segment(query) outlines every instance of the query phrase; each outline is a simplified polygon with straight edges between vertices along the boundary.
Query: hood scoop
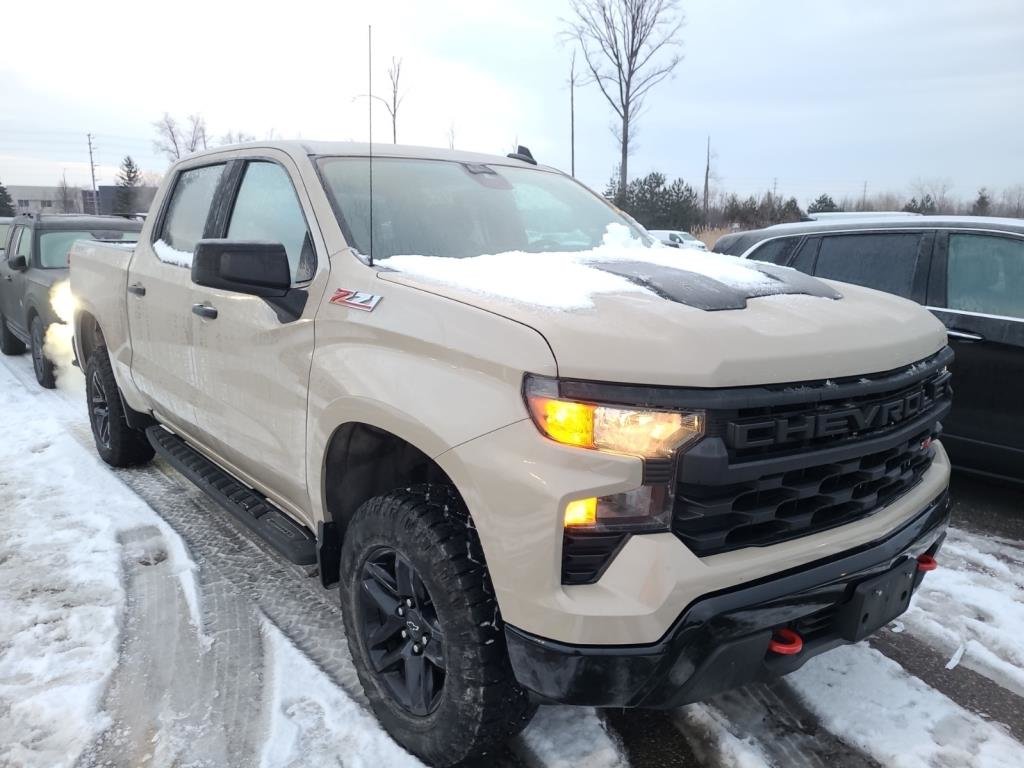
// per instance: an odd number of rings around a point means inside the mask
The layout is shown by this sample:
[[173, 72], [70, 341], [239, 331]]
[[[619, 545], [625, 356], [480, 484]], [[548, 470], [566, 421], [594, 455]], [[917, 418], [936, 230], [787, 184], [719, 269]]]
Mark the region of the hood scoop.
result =
[[698, 272], [641, 261], [589, 261], [588, 266], [625, 278], [665, 299], [706, 311], [746, 309], [748, 299], [772, 295], [799, 294], [838, 300], [843, 295], [821, 281], [792, 269], [758, 262], [748, 262], [743, 266], [751, 272], [750, 284], [738, 285]]

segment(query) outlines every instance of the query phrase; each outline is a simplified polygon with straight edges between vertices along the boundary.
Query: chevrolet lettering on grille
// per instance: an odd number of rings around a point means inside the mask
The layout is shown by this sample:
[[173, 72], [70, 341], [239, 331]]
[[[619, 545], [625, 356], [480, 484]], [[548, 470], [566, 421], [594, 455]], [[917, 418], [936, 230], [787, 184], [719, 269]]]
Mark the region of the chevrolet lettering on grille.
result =
[[728, 446], [738, 450], [805, 442], [821, 438], [838, 438], [882, 429], [900, 424], [930, 411], [936, 403], [951, 396], [950, 372], [943, 370], [916, 388], [897, 396], [857, 405], [826, 407], [811, 412], [730, 422], [726, 425], [725, 440]]

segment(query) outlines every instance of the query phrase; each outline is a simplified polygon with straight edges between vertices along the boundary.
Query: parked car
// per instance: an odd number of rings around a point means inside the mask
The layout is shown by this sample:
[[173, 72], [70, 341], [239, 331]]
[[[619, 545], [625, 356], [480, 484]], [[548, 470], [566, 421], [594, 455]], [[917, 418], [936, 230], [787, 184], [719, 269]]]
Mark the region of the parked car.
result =
[[688, 232], [677, 230], [648, 230], [649, 233], [665, 244], [683, 248], [690, 248], [703, 251], [707, 249], [703, 241], [700, 240]]
[[51, 306], [50, 291], [55, 284], [68, 277], [67, 253], [73, 241], [80, 239], [135, 241], [141, 228], [141, 222], [115, 217], [74, 215], [22, 214], [11, 219], [4, 250], [0, 255], [0, 352], [6, 355], [20, 354], [30, 347], [36, 377], [41, 386], [52, 389], [55, 385], [53, 362], [47, 358], [43, 348], [47, 329], [52, 323], [61, 322]]
[[953, 368], [957, 404], [944, 424], [943, 438], [955, 466], [971, 472], [1024, 482], [1024, 403], [1015, 388], [1024, 377], [1024, 220], [980, 217], [886, 216], [878, 218], [781, 225], [723, 236], [715, 245], [716, 251], [793, 267], [812, 275], [858, 284], [908, 298], [926, 306], [944, 323], [957, 358]]
[[937, 436], [949, 403], [946, 335], [940, 323], [912, 302], [853, 286], [841, 287], [759, 262], [693, 253], [682, 266], [607, 202], [566, 175], [521, 159], [387, 145], [368, 160], [365, 144], [266, 142], [193, 154], [169, 169], [134, 251], [80, 240], [71, 253], [75, 351], [84, 376], [97, 453], [112, 466], [129, 466], [159, 454], [290, 560], [315, 568], [324, 586], [338, 585], [348, 645], [367, 698], [383, 726], [408, 750], [434, 765], [450, 765], [490, 750], [526, 725], [539, 701], [603, 707], [674, 707], [793, 670], [818, 653], [865, 637], [903, 612], [941, 545], [949, 514], [947, 458]]
[[0, 217], [0, 257], [6, 247], [6, 246], [9, 229], [12, 219], [11, 217]]

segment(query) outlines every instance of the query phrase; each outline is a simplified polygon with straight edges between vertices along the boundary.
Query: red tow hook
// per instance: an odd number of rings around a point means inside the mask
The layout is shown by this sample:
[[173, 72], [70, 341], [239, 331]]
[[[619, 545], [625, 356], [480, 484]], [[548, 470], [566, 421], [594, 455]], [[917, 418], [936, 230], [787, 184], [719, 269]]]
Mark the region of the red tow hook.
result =
[[781, 655], [794, 655], [800, 653], [803, 647], [803, 639], [798, 633], [791, 629], [787, 628], [782, 628], [774, 631], [772, 638], [769, 644], [769, 651]]
[[917, 557], [917, 570], [920, 572], [929, 572], [938, 569], [938, 562], [934, 557], [928, 554], [922, 554]]

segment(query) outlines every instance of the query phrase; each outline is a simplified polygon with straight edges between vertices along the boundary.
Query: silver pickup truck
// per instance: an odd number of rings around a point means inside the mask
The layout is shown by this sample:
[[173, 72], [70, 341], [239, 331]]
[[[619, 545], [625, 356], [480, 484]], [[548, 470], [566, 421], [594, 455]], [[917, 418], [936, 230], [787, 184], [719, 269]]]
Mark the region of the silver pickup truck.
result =
[[96, 449], [109, 464], [127, 467], [159, 454], [292, 562], [314, 567], [325, 587], [338, 586], [350, 649], [367, 696], [380, 721], [404, 747], [434, 765], [450, 765], [488, 750], [524, 726], [539, 701], [607, 707], [669, 707], [703, 699], [723, 689], [787, 673], [828, 648], [861, 639], [901, 613], [935, 559], [948, 520], [948, 460], [937, 437], [951, 402], [944, 328], [918, 305], [867, 289], [819, 280], [786, 268], [663, 247], [600, 197], [559, 171], [536, 165], [527, 151], [506, 157], [389, 146], [371, 160], [364, 145], [272, 142], [201, 152], [172, 166], [133, 251], [80, 241], [70, 255], [76, 354], [84, 372]]

